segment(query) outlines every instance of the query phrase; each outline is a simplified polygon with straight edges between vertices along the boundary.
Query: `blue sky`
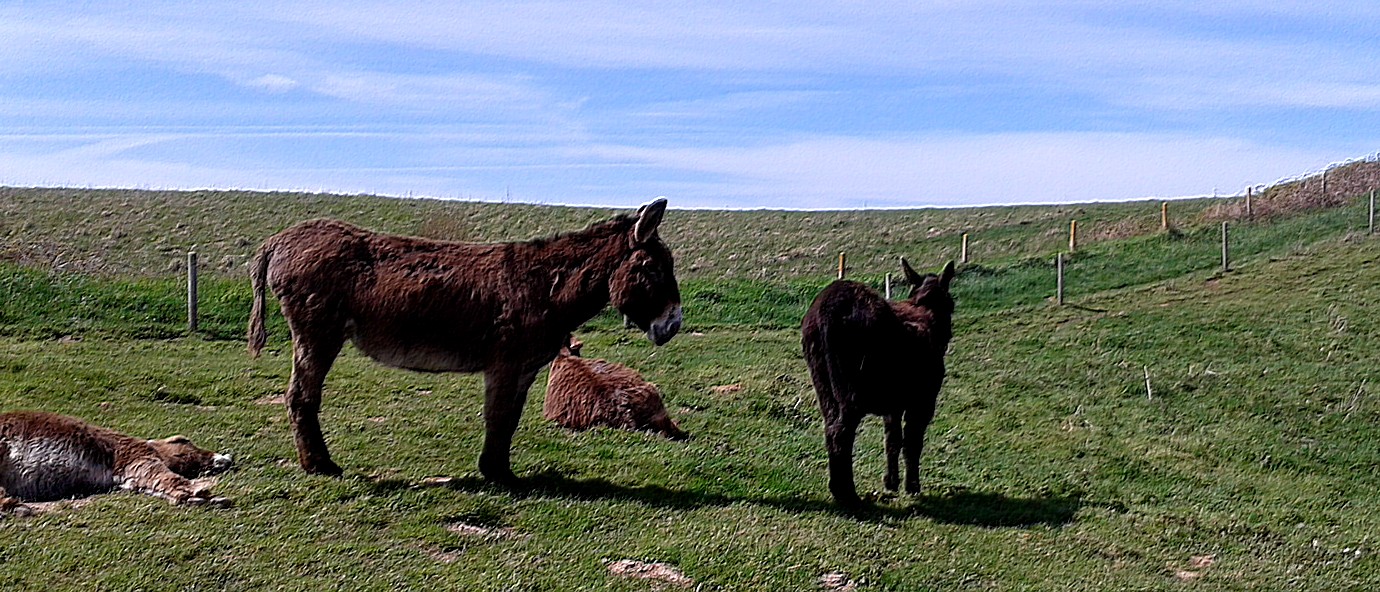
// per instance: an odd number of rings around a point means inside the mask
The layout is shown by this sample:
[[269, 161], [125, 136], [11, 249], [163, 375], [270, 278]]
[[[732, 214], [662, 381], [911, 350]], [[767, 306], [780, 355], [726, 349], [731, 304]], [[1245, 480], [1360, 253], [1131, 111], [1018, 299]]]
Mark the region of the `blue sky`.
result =
[[651, 2], [591, 0], [456, 2], [392, 0], [383, 2], [0, 2], [0, 181], [2, 185], [152, 188], [235, 188], [630, 206], [664, 194], [675, 207], [870, 208], [1117, 200], [1230, 193], [1380, 151], [1380, 3], [1314, 1], [930, 1]]

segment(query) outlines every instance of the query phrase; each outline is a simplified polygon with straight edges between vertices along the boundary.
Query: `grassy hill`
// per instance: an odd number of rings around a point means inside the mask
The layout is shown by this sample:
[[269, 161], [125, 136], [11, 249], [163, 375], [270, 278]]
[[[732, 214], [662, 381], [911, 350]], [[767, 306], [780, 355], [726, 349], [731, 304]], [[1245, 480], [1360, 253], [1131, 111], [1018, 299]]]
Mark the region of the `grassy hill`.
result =
[[[530, 488], [516, 493], [488, 486], [474, 468], [482, 432], [478, 377], [385, 370], [348, 349], [328, 380], [322, 420], [344, 479], [309, 477], [296, 470], [285, 412], [273, 399], [286, 386], [290, 352], [280, 320], [264, 359], [250, 360], [238, 339], [248, 307], [242, 261], [262, 237], [302, 217], [331, 214], [385, 229], [475, 240], [543, 235], [606, 217], [609, 211], [322, 196], [10, 190], [0, 195], [4, 260], [0, 268], [0, 409], [39, 408], [69, 413], [143, 437], [183, 433], [208, 447], [234, 452], [239, 466], [221, 477], [217, 491], [237, 501], [231, 510], [190, 510], [131, 495], [113, 495], [30, 519], [0, 518], [0, 585], [8, 589], [301, 589], [646, 590], [655, 584], [610, 573], [620, 559], [667, 563], [704, 590], [856, 590], [1371, 589], [1379, 585], [1380, 404], [1376, 399], [1374, 303], [1380, 300], [1376, 237], [1366, 236], [1359, 189], [1333, 201], [1302, 200], [1255, 221], [1240, 220], [1222, 201], [1174, 202], [1177, 231], [1158, 233], [1159, 205], [1152, 203], [903, 212], [671, 212], [664, 237], [679, 255], [689, 328], [660, 349], [602, 317], [588, 328], [586, 354], [632, 365], [662, 386], [672, 414], [695, 437], [685, 444], [613, 430], [567, 433], [540, 419], [541, 377], [516, 438], [514, 461]], [[827, 497], [823, 435], [795, 329], [806, 302], [833, 274], [838, 250], [849, 250], [854, 276], [878, 283], [900, 253], [925, 268], [954, 257], [959, 232], [970, 232], [975, 259], [956, 279], [958, 314], [948, 379], [921, 464], [925, 492], [918, 496], [872, 494], [877, 507], [858, 514], [838, 512]], [[203, 288], [204, 334], [184, 338], [179, 261], [194, 242], [213, 276]], [[1067, 241], [1067, 220], [1076, 214], [1088, 240], [1069, 262], [1070, 307], [1053, 307], [1052, 257]], [[860, 490], [881, 489], [881, 423], [873, 418], [864, 427], [856, 453]], [[1218, 272], [1218, 220], [1233, 219], [1235, 270]]]
[[[205, 274], [244, 278], [244, 264], [264, 238], [298, 221], [315, 217], [334, 217], [379, 230], [457, 240], [524, 240], [579, 228], [620, 212], [606, 209], [287, 193], [0, 188], [0, 261], [107, 276], [152, 277], [175, 275], [186, 262], [185, 251], [197, 249]], [[969, 233], [971, 262], [999, 266], [1024, 258], [1051, 256], [1065, 245], [1070, 220], [1079, 220], [1083, 245], [1156, 234], [1160, 227], [1160, 201], [1057, 206], [812, 212], [673, 210], [661, 232], [675, 251], [682, 280], [741, 279], [774, 282], [834, 276], [838, 252], [848, 251], [852, 273], [880, 276], [895, 271], [898, 254], [937, 267], [945, 260], [958, 258], [962, 233]], [[1380, 186], [1380, 162], [1358, 162], [1330, 170], [1326, 193], [1317, 176], [1260, 190], [1255, 200], [1255, 221], [1280, 219], [1352, 203], [1366, 191]], [[1220, 219], [1244, 220], [1242, 198], [1178, 200], [1170, 203], [1171, 225], [1182, 231], [1215, 226]]]

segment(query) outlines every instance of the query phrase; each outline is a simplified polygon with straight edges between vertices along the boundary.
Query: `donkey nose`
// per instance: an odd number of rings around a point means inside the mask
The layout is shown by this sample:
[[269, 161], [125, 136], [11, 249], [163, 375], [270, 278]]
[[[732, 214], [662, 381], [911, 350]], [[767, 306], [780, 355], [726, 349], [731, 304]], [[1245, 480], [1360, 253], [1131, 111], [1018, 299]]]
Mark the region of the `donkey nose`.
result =
[[219, 471], [227, 469], [233, 464], [232, 457], [227, 454], [214, 454], [212, 458], [212, 470]]
[[658, 346], [663, 345], [669, 341], [679, 330], [679, 324], [677, 323], [664, 329], [657, 327], [652, 329], [650, 337], [654, 344]]
[[659, 346], [666, 343], [677, 334], [681, 327], [682, 321], [682, 314], [680, 306], [676, 304], [668, 313], [659, 318], [651, 324], [648, 330], [648, 337], [655, 345]]

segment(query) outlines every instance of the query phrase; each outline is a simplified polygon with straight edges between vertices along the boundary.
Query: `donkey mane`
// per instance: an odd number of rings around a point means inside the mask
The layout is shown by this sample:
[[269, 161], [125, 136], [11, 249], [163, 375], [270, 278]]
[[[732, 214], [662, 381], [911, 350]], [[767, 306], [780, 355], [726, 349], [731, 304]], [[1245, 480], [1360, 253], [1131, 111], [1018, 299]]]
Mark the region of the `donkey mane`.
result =
[[538, 237], [523, 241], [514, 241], [508, 244], [524, 244], [539, 248], [546, 247], [554, 243], [567, 242], [580, 237], [594, 237], [603, 238], [626, 233], [636, 221], [636, 217], [626, 214], [620, 214], [611, 219], [599, 222], [580, 230], [565, 231], [542, 237]]
[[[636, 219], [624, 215], [580, 230], [560, 233], [551, 236], [493, 244], [513, 249], [516, 255], [529, 257], [529, 263], [546, 268], [555, 270], [562, 267], [583, 265], [586, 260], [595, 253], [602, 253], [609, 249], [625, 250], [628, 246], [625, 237], [634, 224]], [[536, 261], [532, 261], [529, 254], [538, 251], [543, 255]], [[483, 243], [467, 243], [476, 246], [483, 246]]]

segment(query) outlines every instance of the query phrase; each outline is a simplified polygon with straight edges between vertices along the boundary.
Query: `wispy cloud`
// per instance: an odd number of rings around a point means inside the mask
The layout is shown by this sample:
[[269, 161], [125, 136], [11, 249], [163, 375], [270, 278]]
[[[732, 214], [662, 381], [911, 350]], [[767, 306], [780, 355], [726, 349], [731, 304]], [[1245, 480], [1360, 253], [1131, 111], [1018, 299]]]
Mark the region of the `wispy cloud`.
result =
[[308, 79], [305, 85], [315, 92], [357, 103], [451, 112], [477, 109], [508, 112], [519, 111], [556, 110], [560, 104], [521, 78], [465, 74], [442, 74], [420, 75], [356, 71], [333, 73]]
[[300, 83], [296, 80], [286, 76], [275, 74], [267, 74], [251, 79], [245, 82], [246, 86], [262, 89], [271, 92], [287, 92], [299, 87]]
[[[1248, 185], [1273, 181], [1284, 171], [1317, 169], [1329, 163], [1332, 155], [1231, 139], [1159, 134], [1045, 133], [877, 139], [820, 137], [749, 147], [645, 148], [623, 146], [537, 145], [518, 155], [510, 148], [462, 144], [470, 158], [450, 164], [324, 167], [301, 161], [240, 170], [131, 155], [129, 151], [168, 141], [186, 142], [197, 137], [158, 135], [136, 138], [101, 139], [34, 158], [0, 160], [0, 170], [24, 172], [0, 177], [0, 183], [179, 188], [219, 187], [313, 189], [496, 199], [516, 185], [524, 198], [570, 203], [624, 205], [672, 189], [680, 207], [772, 207], [781, 208], [906, 207], [987, 203], [1041, 203], [1134, 199], [1238, 192]], [[200, 139], [212, 145], [225, 141], [209, 135]]]
[[1330, 163], [1328, 154], [1251, 143], [1228, 138], [1203, 138], [1185, 135], [1099, 133], [1030, 133], [866, 140], [834, 137], [809, 138], [790, 143], [731, 149], [637, 149], [610, 147], [602, 155], [680, 171], [695, 171], [724, 181], [720, 188], [742, 195], [725, 195], [712, 205], [728, 205], [743, 195], [768, 196], [775, 205], [797, 204], [812, 207], [890, 207], [976, 203], [1042, 203], [1117, 200], [1211, 194], [1215, 191], [1231, 195], [1249, 185], [1276, 180], [1280, 171], [1305, 164], [1317, 169]]
[[534, 199], [582, 203], [635, 202], [650, 193], [681, 194], [680, 205], [862, 206], [1119, 199], [1224, 192], [1372, 151], [1380, 118], [1380, 72], [1368, 57], [1380, 6], [1353, 2], [1148, 2], [1040, 1], [699, 3], [592, 0], [435, 3], [400, 1], [298, 3], [291, 9], [257, 3], [44, 4], [0, 6], [0, 167], [0, 183], [329, 189], [494, 198], [517, 186]]

